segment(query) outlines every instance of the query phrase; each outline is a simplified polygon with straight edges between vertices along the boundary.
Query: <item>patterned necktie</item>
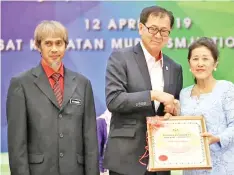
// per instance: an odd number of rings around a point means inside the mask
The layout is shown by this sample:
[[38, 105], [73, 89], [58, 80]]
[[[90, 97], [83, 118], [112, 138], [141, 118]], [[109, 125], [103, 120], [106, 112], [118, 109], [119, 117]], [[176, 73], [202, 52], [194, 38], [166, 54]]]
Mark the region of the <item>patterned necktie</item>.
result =
[[56, 97], [58, 103], [60, 107], [61, 107], [63, 99], [62, 91], [60, 86], [59, 79], [61, 75], [58, 73], [54, 73], [54, 75], [53, 73], [51, 77], [55, 82], [55, 83], [53, 87], [53, 90]]

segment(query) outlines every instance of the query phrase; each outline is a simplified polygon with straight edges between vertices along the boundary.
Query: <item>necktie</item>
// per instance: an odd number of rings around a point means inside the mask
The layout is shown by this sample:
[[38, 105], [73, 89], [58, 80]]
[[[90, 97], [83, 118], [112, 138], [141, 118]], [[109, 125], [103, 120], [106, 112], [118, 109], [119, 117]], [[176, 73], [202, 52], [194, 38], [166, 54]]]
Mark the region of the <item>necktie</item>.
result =
[[61, 75], [58, 73], [54, 73], [54, 75], [53, 73], [51, 77], [55, 82], [55, 83], [53, 87], [53, 90], [56, 97], [58, 103], [60, 107], [61, 107], [63, 99], [62, 91], [60, 86], [59, 79]]

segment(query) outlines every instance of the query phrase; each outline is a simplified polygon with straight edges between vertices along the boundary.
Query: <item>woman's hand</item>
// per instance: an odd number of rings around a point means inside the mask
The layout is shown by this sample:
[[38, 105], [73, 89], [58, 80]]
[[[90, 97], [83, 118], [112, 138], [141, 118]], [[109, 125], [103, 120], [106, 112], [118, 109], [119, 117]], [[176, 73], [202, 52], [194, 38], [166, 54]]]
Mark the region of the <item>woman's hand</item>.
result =
[[177, 116], [180, 115], [180, 102], [176, 99], [175, 98], [173, 105], [168, 104], [170, 105], [165, 105], [164, 110], [164, 112], [172, 114], [173, 116]]
[[203, 133], [202, 134], [203, 137], [207, 137], [208, 139], [208, 141], [210, 145], [214, 143], [220, 142], [220, 138], [211, 134], [212, 133], [205, 132]]

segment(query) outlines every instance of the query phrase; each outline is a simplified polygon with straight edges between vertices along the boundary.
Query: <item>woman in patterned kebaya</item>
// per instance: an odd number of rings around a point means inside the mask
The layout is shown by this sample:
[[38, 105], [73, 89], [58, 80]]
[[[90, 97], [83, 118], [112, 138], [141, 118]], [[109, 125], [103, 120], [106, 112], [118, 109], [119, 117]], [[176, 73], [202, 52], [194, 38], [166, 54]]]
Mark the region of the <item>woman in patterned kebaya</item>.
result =
[[234, 83], [224, 80], [216, 80], [213, 76], [213, 71], [216, 71], [218, 63], [218, 55], [219, 55], [217, 47], [211, 39], [203, 37], [191, 44], [189, 48], [188, 59], [191, 72], [195, 78], [195, 84], [183, 89], [180, 94], [181, 115], [194, 116], [203, 115], [206, 122], [207, 132], [202, 134], [203, 136], [208, 138], [210, 146], [212, 165], [212, 170], [188, 170], [184, 171], [184, 175], [234, 175]]

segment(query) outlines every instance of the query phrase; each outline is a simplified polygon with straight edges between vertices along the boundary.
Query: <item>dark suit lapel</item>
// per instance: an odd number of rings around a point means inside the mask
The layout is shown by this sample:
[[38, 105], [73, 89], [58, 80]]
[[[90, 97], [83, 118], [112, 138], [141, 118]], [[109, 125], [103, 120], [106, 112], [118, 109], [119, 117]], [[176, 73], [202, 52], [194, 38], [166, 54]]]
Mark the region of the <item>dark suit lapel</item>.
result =
[[139, 67], [141, 73], [143, 77], [145, 85], [146, 85], [147, 90], [151, 90], [152, 88], [150, 77], [147, 65], [143, 51], [139, 42], [133, 49], [134, 49], [135, 57], [137, 63]]
[[170, 93], [168, 92], [170, 92], [170, 79], [171, 75], [170, 77], [171, 71], [171, 66], [170, 68], [169, 58], [167, 56], [163, 55], [163, 69], [164, 85], [164, 92]]
[[50, 100], [57, 108], [60, 108], [58, 104], [57, 100], [51, 87], [48, 79], [41, 65], [40, 63], [40, 65], [36, 67], [36, 68], [32, 70], [32, 74], [36, 77], [34, 82], [38, 87]]
[[77, 83], [75, 77], [76, 77], [74, 73], [65, 68], [64, 71], [64, 90], [63, 101], [62, 105], [61, 110], [64, 108], [71, 98], [77, 86]]

